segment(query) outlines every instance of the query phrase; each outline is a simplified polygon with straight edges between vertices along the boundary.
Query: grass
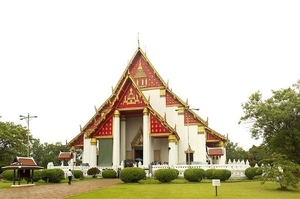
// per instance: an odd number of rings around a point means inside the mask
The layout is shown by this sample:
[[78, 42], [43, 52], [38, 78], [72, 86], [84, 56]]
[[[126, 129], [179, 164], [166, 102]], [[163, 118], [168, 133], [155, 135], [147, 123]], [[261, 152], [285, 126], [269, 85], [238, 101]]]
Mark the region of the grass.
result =
[[78, 199], [87, 198], [91, 199], [96, 198], [131, 199], [170, 199], [168, 198], [177, 199], [183, 199], [187, 198], [191, 199], [202, 198], [208, 199], [212, 198], [227, 199], [277, 199], [287, 198], [292, 199], [300, 198], [300, 190], [296, 190], [292, 189], [284, 191], [279, 189], [279, 184], [272, 182], [268, 182], [263, 185], [258, 181], [233, 181], [221, 182], [221, 185], [217, 189], [217, 197], [216, 194], [216, 190], [214, 186], [212, 186], [211, 180], [205, 180], [198, 183], [191, 183], [187, 182], [183, 179], [178, 179], [168, 184], [164, 184], [152, 179], [147, 179], [135, 184], [129, 184], [121, 183], [116, 186], [86, 193], [75, 196], [69, 197], [66, 199]]
[[[296, 199], [300, 198], [300, 190], [289, 189], [284, 191], [279, 189], [279, 183], [267, 182], [262, 185], [260, 181], [236, 181], [230, 180], [225, 182], [221, 182], [221, 184], [217, 189], [217, 197], [216, 194], [216, 190], [214, 186], [212, 186], [211, 180], [204, 180], [199, 183], [190, 183], [183, 179], [177, 179], [168, 184], [164, 184], [154, 179], [150, 179], [142, 180], [138, 183], [127, 184], [121, 183], [113, 187], [104, 188], [96, 191], [92, 191], [87, 193], [66, 198], [69, 199], [78, 199], [87, 198], [92, 199], [96, 198], [117, 199], [170, 199], [168, 198], [177, 199], [183, 199], [187, 198], [192, 199], [200, 198], [211, 199], [254, 199], [281, 199], [283, 198]], [[0, 189], [10, 188], [13, 182], [0, 182]], [[41, 180], [35, 183], [36, 186], [48, 184]], [[67, 183], [67, 179], [60, 182], [63, 183]], [[94, 180], [92, 178], [85, 180]]]

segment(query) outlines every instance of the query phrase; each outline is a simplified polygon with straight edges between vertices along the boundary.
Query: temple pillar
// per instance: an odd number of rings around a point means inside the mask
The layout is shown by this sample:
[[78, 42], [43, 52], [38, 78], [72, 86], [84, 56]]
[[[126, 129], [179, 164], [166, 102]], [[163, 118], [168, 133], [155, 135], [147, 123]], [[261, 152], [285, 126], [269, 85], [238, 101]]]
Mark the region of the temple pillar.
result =
[[114, 167], [118, 167], [120, 164], [120, 112], [117, 110], [116, 109], [114, 113], [113, 126], [113, 165]]
[[[204, 126], [197, 126], [197, 133], [198, 139], [194, 139], [197, 140], [197, 143], [193, 143], [194, 148], [196, 148], [196, 157], [194, 157], [194, 161], [200, 162], [201, 164], [205, 164], [206, 162], [207, 157], [206, 146], [206, 134]], [[193, 126], [191, 128], [193, 131], [195, 127]], [[198, 148], [197, 146], [198, 144]]]
[[77, 155], [76, 148], [77, 147], [73, 146], [72, 145], [71, 150], [73, 156], [72, 160], [73, 166], [75, 164], [76, 167], [76, 157]]
[[120, 153], [121, 161], [124, 161], [126, 158], [126, 117], [127, 116], [123, 115], [121, 117], [121, 138], [120, 149], [121, 147]]
[[169, 156], [168, 159], [168, 165], [171, 166], [177, 165], [178, 159], [178, 141], [175, 135], [170, 135], [168, 139], [169, 140], [169, 144], [168, 151], [169, 149], [168, 156]]
[[150, 163], [150, 151], [153, 149], [150, 149], [150, 134], [149, 129], [150, 131], [149, 120], [149, 113], [147, 108], [144, 108], [143, 113], [143, 163], [144, 167], [147, 167]]
[[91, 146], [90, 148], [90, 152], [89, 157], [90, 155], [90, 162], [89, 160], [90, 167], [96, 167], [97, 165], [97, 139], [95, 138], [91, 138], [90, 142]]
[[85, 132], [83, 136], [82, 134], [83, 138], [84, 146], [82, 160], [83, 163], [87, 163], [91, 164], [90, 159], [91, 159], [90, 154], [91, 145], [90, 142], [90, 138], [88, 137], [87, 136]]

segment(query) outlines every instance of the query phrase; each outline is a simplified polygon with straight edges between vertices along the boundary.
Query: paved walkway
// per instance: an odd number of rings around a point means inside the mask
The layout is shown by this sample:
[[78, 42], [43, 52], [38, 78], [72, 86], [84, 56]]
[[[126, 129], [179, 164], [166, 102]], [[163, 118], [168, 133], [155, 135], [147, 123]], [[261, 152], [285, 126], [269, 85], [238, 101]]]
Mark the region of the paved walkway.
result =
[[79, 180], [75, 181], [70, 185], [67, 183], [59, 183], [36, 186], [22, 187], [17, 187], [5, 189], [0, 189], [0, 199], [62, 199], [69, 196], [76, 195], [87, 192], [113, 186], [119, 183], [124, 183], [119, 179], [96, 179], [92, 180], [85, 180], [81, 181]]

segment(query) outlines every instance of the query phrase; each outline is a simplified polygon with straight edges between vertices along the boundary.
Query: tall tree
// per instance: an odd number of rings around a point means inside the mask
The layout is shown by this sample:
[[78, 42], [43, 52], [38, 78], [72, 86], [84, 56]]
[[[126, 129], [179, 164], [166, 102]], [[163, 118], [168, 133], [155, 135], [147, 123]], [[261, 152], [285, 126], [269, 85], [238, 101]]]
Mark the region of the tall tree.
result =
[[264, 160], [262, 159], [270, 158], [271, 154], [268, 149], [264, 144], [259, 145], [261, 146], [257, 146], [253, 145], [248, 151], [247, 154], [247, 158], [249, 162], [249, 163], [252, 167], [256, 165], [261, 166], [260, 163], [261, 165], [260, 161]]
[[263, 101], [262, 94], [258, 91], [250, 96], [248, 102], [241, 104], [244, 111], [244, 116], [240, 118], [240, 122], [249, 121], [254, 122], [250, 130], [253, 138], [263, 138], [264, 142], [269, 149], [274, 152], [286, 155], [290, 160], [299, 164], [300, 164], [300, 91], [300, 79], [297, 83], [288, 88], [274, 91], [272, 90], [273, 95], [269, 98]]
[[238, 143], [234, 143], [229, 140], [228, 141], [226, 145], [226, 151], [227, 163], [230, 159], [232, 161], [237, 160], [235, 161], [240, 160], [242, 161], [247, 159], [247, 153], [243, 148], [238, 146]]
[[54, 162], [52, 163], [57, 166], [61, 164], [59, 159], [58, 158], [59, 153], [62, 152], [67, 152], [70, 150], [67, 145], [63, 145], [61, 142], [57, 142], [52, 144], [47, 143], [41, 144], [39, 139], [37, 139], [33, 141], [33, 143], [32, 148], [33, 152], [32, 156], [35, 160], [38, 165], [47, 168], [47, 164], [50, 162]]
[[28, 130], [22, 126], [20, 125], [15, 125], [14, 123], [10, 122], [0, 122], [0, 167], [9, 165], [15, 156], [26, 156], [27, 150], [28, 148], [27, 141]]

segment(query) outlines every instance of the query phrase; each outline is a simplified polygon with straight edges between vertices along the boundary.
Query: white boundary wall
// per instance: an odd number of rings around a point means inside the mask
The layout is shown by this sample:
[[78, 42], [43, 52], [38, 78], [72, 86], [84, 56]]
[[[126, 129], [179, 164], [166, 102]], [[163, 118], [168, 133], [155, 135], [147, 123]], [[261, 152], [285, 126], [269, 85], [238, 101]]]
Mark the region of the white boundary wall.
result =
[[[184, 171], [188, 168], [201, 168], [205, 170], [210, 169], [226, 169], [231, 171], [231, 175], [230, 179], [248, 179], [245, 175], [245, 170], [250, 167], [249, 162], [247, 161], [239, 161], [241, 160], [235, 161], [229, 161], [228, 164], [211, 164], [187, 165], [177, 165], [170, 167], [170, 166], [166, 164], [158, 165], [153, 165], [145, 167], [140, 162], [136, 165], [133, 166], [138, 167], [144, 168], [146, 173], [147, 177], [152, 177], [152, 175], [156, 170], [164, 168], [173, 168], [179, 170], [179, 177], [183, 178], [184, 176]], [[52, 163], [48, 163], [47, 169], [62, 169], [65, 173], [66, 174], [69, 169], [74, 170], [80, 170], [82, 171], [84, 176], [88, 176], [87, 173], [88, 169], [92, 167], [86, 166], [53, 166], [53, 164]], [[96, 167], [101, 171], [108, 169], [113, 169], [113, 170], [117, 171], [118, 167]], [[123, 168], [123, 164], [119, 166], [121, 167], [119, 168]]]

